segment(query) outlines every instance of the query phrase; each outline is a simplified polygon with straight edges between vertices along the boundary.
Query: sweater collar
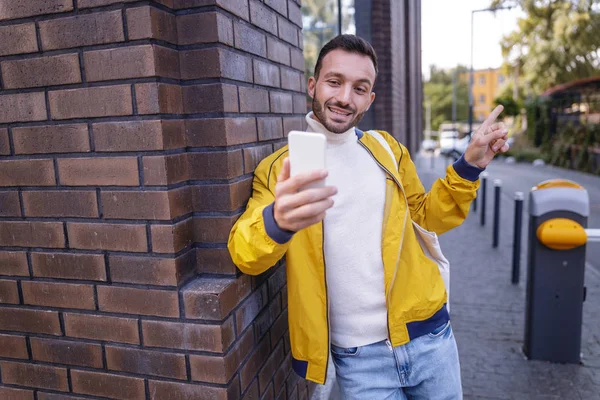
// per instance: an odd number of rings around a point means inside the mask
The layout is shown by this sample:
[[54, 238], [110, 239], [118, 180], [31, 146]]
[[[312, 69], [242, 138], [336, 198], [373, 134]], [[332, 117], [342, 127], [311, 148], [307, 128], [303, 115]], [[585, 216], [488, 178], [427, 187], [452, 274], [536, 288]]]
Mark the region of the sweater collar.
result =
[[334, 133], [328, 130], [321, 122], [317, 120], [312, 111], [305, 116], [308, 127], [308, 130], [312, 132], [321, 133], [325, 135], [328, 143], [335, 144], [341, 144], [346, 143], [357, 140], [357, 135], [354, 126], [345, 132], [341, 133]]

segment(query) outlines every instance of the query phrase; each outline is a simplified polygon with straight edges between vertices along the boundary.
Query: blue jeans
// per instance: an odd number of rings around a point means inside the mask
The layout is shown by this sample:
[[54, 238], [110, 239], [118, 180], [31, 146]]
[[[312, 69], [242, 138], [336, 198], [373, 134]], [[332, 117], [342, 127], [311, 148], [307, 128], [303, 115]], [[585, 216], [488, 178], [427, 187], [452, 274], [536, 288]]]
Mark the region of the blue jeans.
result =
[[404, 345], [393, 348], [388, 340], [364, 346], [352, 348], [342, 348], [332, 344], [331, 348], [333, 360], [336, 367], [337, 382], [344, 400], [388, 399], [392, 400], [409, 399], [436, 400], [462, 399], [462, 392], [459, 359], [455, 339], [449, 322], [440, 326], [430, 333], [416, 338]]

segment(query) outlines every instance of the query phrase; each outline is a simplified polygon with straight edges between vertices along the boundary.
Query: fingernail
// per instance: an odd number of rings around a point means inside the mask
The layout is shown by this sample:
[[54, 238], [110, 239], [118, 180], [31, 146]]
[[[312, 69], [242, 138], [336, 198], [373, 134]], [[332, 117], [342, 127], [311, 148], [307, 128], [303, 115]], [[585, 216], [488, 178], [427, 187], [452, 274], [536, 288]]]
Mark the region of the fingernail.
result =
[[494, 146], [493, 149], [494, 152], [497, 152], [498, 150], [498, 146]]
[[327, 172], [326, 170], [322, 170], [320, 174], [321, 179], [322, 178], [325, 178], [327, 176]]

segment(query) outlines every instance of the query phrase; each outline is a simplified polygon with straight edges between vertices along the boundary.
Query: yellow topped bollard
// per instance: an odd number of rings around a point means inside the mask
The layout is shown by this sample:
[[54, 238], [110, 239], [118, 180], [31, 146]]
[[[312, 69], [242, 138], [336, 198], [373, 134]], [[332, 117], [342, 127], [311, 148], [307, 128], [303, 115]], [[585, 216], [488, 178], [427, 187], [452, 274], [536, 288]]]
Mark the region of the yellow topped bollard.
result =
[[537, 228], [536, 235], [538, 240], [548, 247], [555, 250], [570, 250], [585, 245], [587, 241], [587, 234], [585, 228], [578, 223], [572, 220], [564, 218], [556, 218], [544, 222]]

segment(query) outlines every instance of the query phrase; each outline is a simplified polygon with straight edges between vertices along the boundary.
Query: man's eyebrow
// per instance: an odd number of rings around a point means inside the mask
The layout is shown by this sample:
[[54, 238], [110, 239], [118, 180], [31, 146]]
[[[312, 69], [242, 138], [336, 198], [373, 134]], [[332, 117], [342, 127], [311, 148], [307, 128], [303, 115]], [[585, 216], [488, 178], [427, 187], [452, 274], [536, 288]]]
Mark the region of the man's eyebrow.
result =
[[[324, 78], [331, 77], [345, 78], [346, 77], [342, 74], [337, 72], [330, 72], [326, 74], [325, 74]], [[369, 85], [372, 85], [372, 82], [367, 78], [361, 78], [354, 82], [365, 83]]]

